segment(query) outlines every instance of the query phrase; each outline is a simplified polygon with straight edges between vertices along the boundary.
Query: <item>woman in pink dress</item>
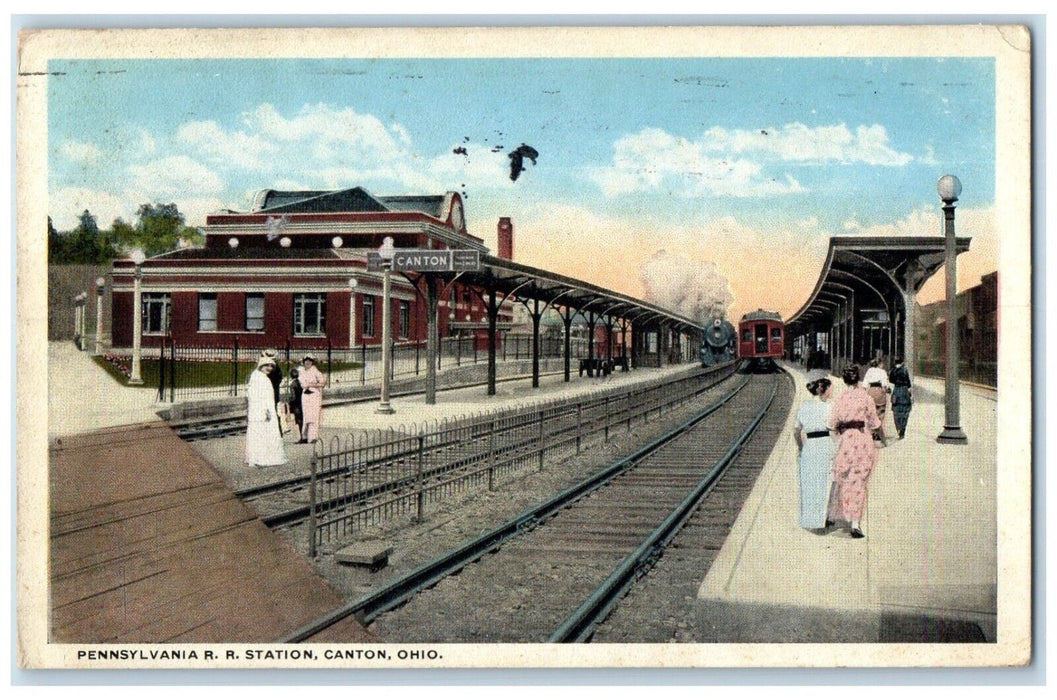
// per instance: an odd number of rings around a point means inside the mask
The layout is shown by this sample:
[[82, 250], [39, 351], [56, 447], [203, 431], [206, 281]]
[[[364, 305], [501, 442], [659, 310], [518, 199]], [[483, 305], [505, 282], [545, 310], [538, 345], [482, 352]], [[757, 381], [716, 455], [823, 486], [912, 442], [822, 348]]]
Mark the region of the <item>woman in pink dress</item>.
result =
[[881, 426], [874, 401], [860, 385], [860, 376], [858, 367], [851, 365], [843, 371], [842, 378], [848, 387], [835, 401], [830, 417], [830, 426], [839, 434], [839, 444], [833, 465], [833, 491], [830, 503], [830, 521], [847, 521], [853, 538], [864, 538], [860, 523], [867, 499], [867, 483], [878, 459], [878, 451], [871, 432]]
[[315, 358], [312, 354], [307, 354], [303, 359], [298, 378], [303, 390], [301, 396], [302, 418], [302, 426], [301, 443], [314, 441], [318, 436], [318, 431], [321, 419], [322, 401], [322, 391], [326, 384], [326, 376], [316, 367]]

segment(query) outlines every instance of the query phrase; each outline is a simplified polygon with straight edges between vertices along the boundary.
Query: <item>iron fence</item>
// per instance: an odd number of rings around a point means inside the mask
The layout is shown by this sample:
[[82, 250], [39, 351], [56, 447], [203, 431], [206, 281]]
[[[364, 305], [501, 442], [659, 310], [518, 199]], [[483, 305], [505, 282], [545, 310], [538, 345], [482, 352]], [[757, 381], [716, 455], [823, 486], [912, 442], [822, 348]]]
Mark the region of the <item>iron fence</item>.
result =
[[290, 369], [298, 365], [305, 354], [311, 353], [317, 357], [317, 364], [325, 374], [337, 366], [329, 343], [315, 347], [302, 345], [294, 347], [289, 343], [280, 348], [252, 345], [244, 345], [236, 342], [226, 346], [195, 346], [179, 345], [171, 338], [166, 338], [161, 347], [145, 349], [143, 368], [145, 381], [157, 385], [159, 401], [189, 400], [245, 396], [249, 378], [264, 350], [276, 351], [277, 364], [282, 370], [284, 391], [289, 379]]
[[[167, 402], [244, 396], [249, 376], [265, 346], [239, 344], [204, 346], [182, 345], [167, 337], [158, 345], [141, 348], [143, 378], [148, 385], [157, 386], [158, 400]], [[304, 355], [310, 352], [317, 357], [317, 366], [328, 378], [328, 386], [337, 388], [380, 384], [382, 376], [382, 345], [365, 345], [354, 348], [335, 348], [327, 341], [313, 346], [302, 339], [290, 339], [283, 347], [274, 348], [283, 377], [281, 388], [285, 395], [291, 369], [299, 365]], [[473, 338], [452, 336], [438, 341], [437, 371], [487, 363], [488, 351], [477, 346]], [[425, 375], [428, 370], [428, 355], [425, 341], [392, 343], [391, 380]], [[532, 339], [530, 335], [508, 334], [496, 352], [497, 362], [525, 360], [532, 357]], [[539, 358], [548, 359], [564, 356], [564, 344], [561, 338], [540, 338]], [[107, 353], [106, 359], [128, 377], [132, 356], [127, 352]], [[573, 357], [587, 357], [588, 348], [586, 339], [572, 339], [569, 353]]]
[[[474, 490], [495, 490], [503, 482], [532, 469], [543, 470], [547, 460], [567, 458], [580, 453], [590, 442], [607, 443], [614, 430], [630, 431], [633, 425], [648, 421], [711, 387], [715, 382], [689, 381], [685, 375], [621, 390], [597, 391], [583, 396], [497, 412], [359, 434], [332, 438], [328, 443], [316, 442], [311, 463], [309, 535], [309, 551], [313, 557], [321, 546], [342, 542], [351, 534], [395, 518], [412, 517], [421, 520], [438, 505]], [[723, 372], [727, 367], [716, 367], [710, 376]], [[343, 504], [335, 509], [323, 504]]]

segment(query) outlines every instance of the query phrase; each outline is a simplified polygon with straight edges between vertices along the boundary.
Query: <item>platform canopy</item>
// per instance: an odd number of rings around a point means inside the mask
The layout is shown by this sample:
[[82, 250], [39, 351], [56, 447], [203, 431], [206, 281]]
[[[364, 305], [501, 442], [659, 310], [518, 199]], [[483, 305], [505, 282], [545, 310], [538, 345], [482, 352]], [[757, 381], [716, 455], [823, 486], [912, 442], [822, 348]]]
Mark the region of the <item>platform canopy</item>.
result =
[[[909, 364], [914, 358], [914, 321], [916, 294], [926, 282], [944, 264], [945, 242], [943, 237], [866, 237], [842, 236], [830, 238], [827, 257], [815, 287], [807, 301], [786, 323], [787, 356], [810, 363], [810, 356], [822, 357], [826, 367], [838, 372], [847, 362], [861, 361], [879, 354], [884, 356], [903, 355]], [[971, 238], [958, 236], [955, 249], [959, 254], [969, 250]]]
[[525, 300], [540, 300], [544, 304], [573, 309], [584, 314], [592, 313], [597, 316], [624, 319], [643, 326], [663, 323], [677, 332], [703, 334], [703, 327], [700, 321], [688, 318], [647, 302], [573, 278], [490, 255], [482, 255], [480, 271], [463, 273], [462, 280], [485, 289], [493, 289], [506, 295]]

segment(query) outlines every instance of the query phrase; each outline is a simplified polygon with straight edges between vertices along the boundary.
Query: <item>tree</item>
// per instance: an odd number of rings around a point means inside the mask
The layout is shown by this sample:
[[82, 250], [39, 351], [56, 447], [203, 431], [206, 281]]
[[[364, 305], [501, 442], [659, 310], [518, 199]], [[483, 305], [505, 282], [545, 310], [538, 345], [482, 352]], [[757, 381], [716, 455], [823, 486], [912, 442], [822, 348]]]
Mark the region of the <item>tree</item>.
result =
[[204, 236], [198, 228], [185, 226], [184, 217], [175, 203], [163, 204], [142, 204], [137, 211], [137, 220], [134, 225], [116, 217], [109, 229], [100, 230], [95, 216], [87, 209], [80, 213], [78, 226], [70, 232], [60, 232], [55, 229], [50, 215], [48, 221], [49, 262], [55, 264], [94, 264], [105, 263], [138, 247], [150, 256], [177, 249], [182, 239], [196, 245], [204, 243]]
[[49, 216], [49, 262], [61, 264], [92, 264], [105, 263], [116, 255], [109, 233], [100, 231], [96, 218], [87, 208], [80, 214], [78, 226], [70, 232], [64, 233], [56, 231]]
[[59, 232], [54, 228], [52, 217], [48, 215], [48, 257], [49, 263], [60, 263], [64, 257], [65, 251], [64, 240]]
[[204, 241], [204, 237], [198, 229], [186, 226], [184, 217], [175, 203], [163, 204], [141, 204], [137, 211], [137, 221], [134, 227], [119, 219], [115, 220], [111, 229], [115, 240], [124, 250], [139, 247], [149, 256], [177, 249], [182, 238], [198, 245]]

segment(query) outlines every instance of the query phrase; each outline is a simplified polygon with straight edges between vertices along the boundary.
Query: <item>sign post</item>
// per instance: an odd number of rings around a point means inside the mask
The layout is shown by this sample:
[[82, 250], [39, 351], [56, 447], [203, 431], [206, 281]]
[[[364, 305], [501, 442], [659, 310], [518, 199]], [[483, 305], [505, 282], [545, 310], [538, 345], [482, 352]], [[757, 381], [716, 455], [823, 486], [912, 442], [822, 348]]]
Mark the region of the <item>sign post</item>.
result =
[[[367, 252], [367, 271], [384, 271], [386, 285], [391, 271], [433, 273], [475, 271], [480, 269], [480, 252], [476, 250], [458, 249], [396, 249], [391, 252], [391, 258], [383, 260], [381, 252], [371, 251]], [[435, 403], [435, 393], [438, 344], [435, 337], [438, 322], [436, 317], [438, 306], [435, 292], [430, 281], [427, 293], [428, 332], [430, 336], [427, 340], [428, 358], [426, 384], [426, 404]], [[383, 405], [389, 406], [387, 400], [383, 397]], [[387, 299], [389, 291], [387, 287], [385, 293]], [[388, 381], [383, 377], [383, 383]]]

